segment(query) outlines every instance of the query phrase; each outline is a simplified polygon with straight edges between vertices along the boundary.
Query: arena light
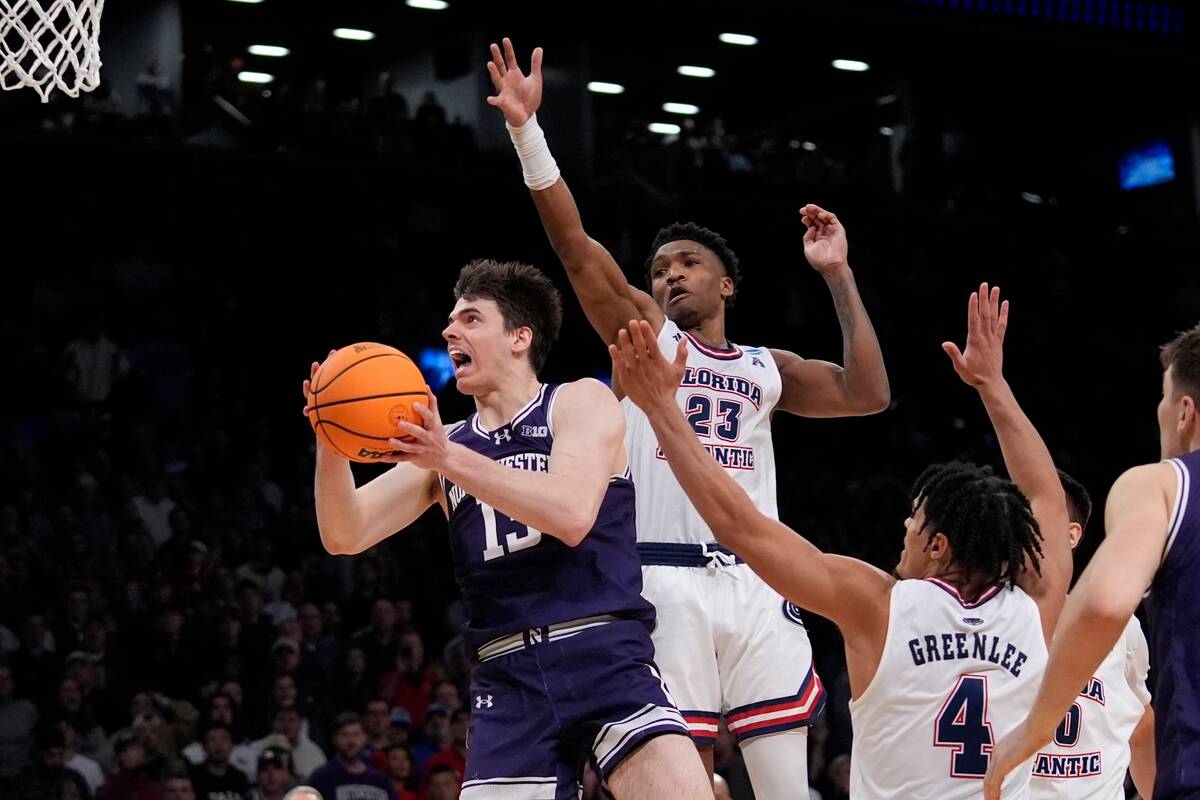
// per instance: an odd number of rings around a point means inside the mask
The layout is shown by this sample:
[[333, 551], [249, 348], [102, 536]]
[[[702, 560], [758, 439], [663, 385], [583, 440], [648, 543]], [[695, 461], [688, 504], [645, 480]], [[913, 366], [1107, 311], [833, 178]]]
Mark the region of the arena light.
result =
[[662, 105], [663, 110], [669, 113], [684, 115], [693, 115], [699, 113], [700, 109], [695, 105], [684, 103], [667, 102]]
[[587, 84], [588, 90], [594, 93], [615, 95], [622, 94], [625, 90], [624, 86], [614, 83], [599, 81], [592, 81]]
[[802, 149], [808, 152], [812, 152], [817, 150], [817, 146], [814, 142], [810, 141], [803, 141], [801, 144]]
[[677, 72], [681, 75], [699, 78], [713, 78], [717, 72], [713, 69], [708, 67], [689, 65], [682, 65], [677, 68]]
[[886, 137], [890, 137], [894, 135], [894, 128], [887, 126], [883, 126], [878, 129], [880, 134]]
[[273, 82], [274, 76], [268, 73], [252, 71], [240, 71], [237, 76], [239, 80], [244, 83], [257, 84], [265, 84]]
[[413, 8], [427, 10], [444, 10], [449, 7], [449, 3], [444, 0], [406, 0], [406, 5]]
[[868, 63], [863, 61], [848, 59], [834, 59], [831, 63], [834, 68], [842, 71], [859, 72], [869, 71], [870, 67]]
[[736, 33], [721, 33], [718, 38], [721, 42], [733, 45], [746, 46], [752, 46], [758, 43], [758, 38], [752, 35]]
[[248, 52], [253, 55], [267, 57], [284, 57], [290, 55], [290, 50], [286, 47], [271, 45], [265, 45], [255, 44], [248, 47]]
[[665, 135], [678, 135], [681, 131], [681, 126], [671, 123], [661, 123], [657, 122], [649, 124], [648, 130], [653, 133]]
[[1026, 202], [1037, 205], [1043, 204], [1044, 198], [1040, 195], [1026, 191], [1021, 193], [1022, 199]]
[[229, 0], [232, 2], [247, 4], [260, 4], [265, 0]]
[[376, 35], [372, 32], [367, 30], [350, 28], [335, 28], [333, 34], [336, 38], [355, 41], [369, 41], [374, 39]]

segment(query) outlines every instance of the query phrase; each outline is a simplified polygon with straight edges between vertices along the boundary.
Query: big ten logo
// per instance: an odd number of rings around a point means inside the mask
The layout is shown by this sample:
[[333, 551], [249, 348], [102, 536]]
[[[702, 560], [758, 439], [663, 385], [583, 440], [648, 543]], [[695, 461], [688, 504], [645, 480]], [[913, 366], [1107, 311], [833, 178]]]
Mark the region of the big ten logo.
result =
[[533, 438], [543, 438], [548, 436], [549, 434], [548, 426], [544, 425], [537, 426], [531, 425], [522, 425], [522, 436]]

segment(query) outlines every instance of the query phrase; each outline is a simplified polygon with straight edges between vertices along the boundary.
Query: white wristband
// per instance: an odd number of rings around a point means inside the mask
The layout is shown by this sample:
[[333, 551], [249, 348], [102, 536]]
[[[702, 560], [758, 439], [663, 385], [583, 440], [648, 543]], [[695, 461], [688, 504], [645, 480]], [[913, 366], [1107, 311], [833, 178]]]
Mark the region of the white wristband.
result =
[[550, 152], [543, 132], [534, 113], [521, 127], [513, 127], [506, 122], [506, 126], [521, 162], [525, 184], [532, 190], [545, 190], [558, 181], [560, 176], [559, 168]]

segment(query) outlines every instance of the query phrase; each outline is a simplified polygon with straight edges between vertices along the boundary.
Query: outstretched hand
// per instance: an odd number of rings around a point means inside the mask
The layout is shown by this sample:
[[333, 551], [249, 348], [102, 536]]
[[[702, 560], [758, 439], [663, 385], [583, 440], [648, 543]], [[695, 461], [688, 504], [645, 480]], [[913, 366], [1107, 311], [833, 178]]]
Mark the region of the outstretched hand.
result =
[[848, 245], [845, 229], [834, 214], [814, 204], [807, 204], [800, 209], [802, 221], [806, 227], [806, 231], [803, 242], [805, 256], [811, 266], [819, 273], [824, 275], [848, 266]]
[[674, 362], [668, 362], [660, 351], [652, 324], [644, 320], [630, 320], [628, 328], [619, 330], [617, 343], [608, 347], [613, 366], [614, 377], [619, 380], [621, 388], [632, 401], [646, 412], [666, 405], [675, 406], [675, 394], [684, 376], [687, 354], [687, 339], [680, 337]]
[[524, 125], [540, 106], [543, 83], [541, 70], [543, 51], [540, 47], [533, 49], [529, 76], [524, 75], [519, 68], [511, 40], [505, 36], [502, 41], [503, 49], [493, 42], [490, 46], [492, 58], [486, 65], [497, 95], [487, 97], [488, 104], [501, 109], [509, 125], [516, 127]]
[[1008, 321], [1009, 304], [1007, 300], [1000, 302], [1000, 287], [989, 287], [985, 281], [969, 298], [967, 318], [968, 330], [965, 351], [960, 351], [957, 345], [950, 341], [942, 343], [942, 348], [949, 356], [956, 372], [964, 382], [976, 388], [1002, 378], [1003, 343]]

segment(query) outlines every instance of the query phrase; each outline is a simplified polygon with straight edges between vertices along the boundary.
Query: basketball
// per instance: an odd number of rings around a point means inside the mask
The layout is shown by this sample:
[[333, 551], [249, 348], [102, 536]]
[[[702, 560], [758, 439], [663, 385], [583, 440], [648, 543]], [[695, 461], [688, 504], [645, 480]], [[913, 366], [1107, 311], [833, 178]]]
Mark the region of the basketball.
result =
[[337, 452], [355, 462], [372, 463], [393, 452], [387, 439], [398, 436], [397, 422], [401, 420], [420, 425], [422, 421], [412, 406], [416, 402], [429, 403], [429, 389], [418, 367], [407, 355], [387, 345], [366, 342], [351, 345], [335, 351], [320, 365], [312, 381], [308, 397], [308, 417], [316, 435]]

